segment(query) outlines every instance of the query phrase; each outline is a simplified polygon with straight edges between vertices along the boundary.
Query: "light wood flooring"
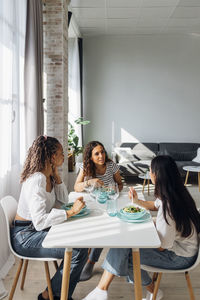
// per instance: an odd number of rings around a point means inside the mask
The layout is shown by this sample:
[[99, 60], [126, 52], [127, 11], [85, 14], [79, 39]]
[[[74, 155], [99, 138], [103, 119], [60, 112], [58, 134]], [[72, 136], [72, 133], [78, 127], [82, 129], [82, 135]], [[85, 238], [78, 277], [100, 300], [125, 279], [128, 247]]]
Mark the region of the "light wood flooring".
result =
[[[46, 281], [43, 263], [35, 262], [30, 262], [27, 273], [24, 291], [21, 291], [18, 284], [13, 300], [19, 300], [25, 299], [32, 300], [36, 300], [38, 295], [46, 286]], [[188, 292], [184, 274], [165, 274], [162, 278], [160, 286], [164, 293], [164, 300], [189, 300]], [[92, 290], [97, 284], [102, 273], [101, 264], [106, 254], [106, 250], [104, 250], [100, 258], [99, 262], [95, 265], [93, 277], [88, 281], [84, 282], [80, 282], [77, 286], [73, 295], [73, 300], [80, 300]], [[109, 300], [119, 300], [123, 299], [128, 300], [134, 299], [133, 285], [127, 283], [124, 278], [115, 278], [110, 287], [109, 292]], [[195, 294], [196, 300], [200, 299], [200, 264], [196, 269], [191, 272], [191, 278], [192, 284]], [[4, 281], [5, 287], [10, 290], [16, 270], [17, 266], [17, 262], [10, 271]], [[189, 190], [196, 202], [198, 207], [200, 207], [200, 194], [197, 185], [188, 185]], [[150, 196], [147, 195], [146, 188], [144, 195], [146, 199], [153, 199], [153, 187], [151, 184], [150, 189]], [[139, 193], [141, 191], [142, 185], [140, 184], [134, 184]], [[54, 269], [53, 263], [50, 268], [53, 275]], [[142, 292], [145, 298], [145, 288]], [[128, 190], [128, 186], [125, 186], [124, 190]], [[4, 299], [7, 300], [8, 296]]]

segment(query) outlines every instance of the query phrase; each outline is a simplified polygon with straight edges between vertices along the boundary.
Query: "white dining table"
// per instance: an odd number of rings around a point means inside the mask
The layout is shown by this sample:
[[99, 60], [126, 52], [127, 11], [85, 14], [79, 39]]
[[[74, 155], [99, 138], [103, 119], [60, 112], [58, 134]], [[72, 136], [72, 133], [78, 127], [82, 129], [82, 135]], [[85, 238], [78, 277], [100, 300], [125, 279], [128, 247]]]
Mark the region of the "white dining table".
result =
[[[61, 293], [61, 300], [66, 300], [67, 298], [69, 285], [70, 271], [72, 252], [72, 248], [132, 248], [133, 258], [133, 267], [135, 300], [142, 300], [141, 272], [140, 267], [140, 257], [139, 248], [156, 248], [160, 247], [160, 240], [151, 217], [149, 221], [138, 223], [130, 223], [124, 222], [117, 217], [110, 217], [106, 212], [106, 204], [99, 204], [92, 200], [89, 194], [85, 193], [81, 193], [71, 192], [69, 195], [69, 202], [73, 202], [78, 197], [83, 196], [88, 208], [90, 209], [90, 213], [86, 216], [77, 218], [73, 217], [61, 224], [52, 226], [44, 240], [42, 246], [46, 248], [65, 248], [65, 252]], [[127, 193], [120, 193], [118, 200], [118, 209], [119, 209], [130, 203]]]

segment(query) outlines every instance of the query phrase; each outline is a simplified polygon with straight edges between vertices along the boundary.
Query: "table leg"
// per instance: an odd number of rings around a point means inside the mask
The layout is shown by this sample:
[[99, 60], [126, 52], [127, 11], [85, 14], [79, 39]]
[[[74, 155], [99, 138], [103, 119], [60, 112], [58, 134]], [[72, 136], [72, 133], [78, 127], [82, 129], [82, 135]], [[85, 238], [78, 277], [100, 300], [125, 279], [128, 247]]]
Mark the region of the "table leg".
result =
[[142, 192], [144, 193], [145, 183], [146, 183], [146, 179], [144, 179], [143, 184]]
[[199, 191], [200, 193], [200, 172], [198, 172], [198, 179]]
[[187, 171], [184, 185], [186, 186], [189, 174], [189, 171]]
[[132, 249], [133, 262], [134, 284], [135, 296], [135, 300], [142, 300], [142, 292], [141, 277], [140, 260], [140, 256], [139, 249]]
[[72, 252], [72, 248], [66, 248], [65, 251], [64, 261], [63, 274], [62, 279], [61, 296], [60, 300], [67, 300], [68, 294], [69, 285], [70, 273], [71, 262]]

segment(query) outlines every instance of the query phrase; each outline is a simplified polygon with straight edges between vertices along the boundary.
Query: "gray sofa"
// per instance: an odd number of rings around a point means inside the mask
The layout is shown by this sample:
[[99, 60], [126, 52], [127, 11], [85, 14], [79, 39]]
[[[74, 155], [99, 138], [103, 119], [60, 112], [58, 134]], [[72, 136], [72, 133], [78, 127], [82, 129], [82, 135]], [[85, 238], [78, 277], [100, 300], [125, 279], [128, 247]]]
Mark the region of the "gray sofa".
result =
[[150, 163], [154, 156], [161, 155], [170, 155], [175, 161], [177, 165], [180, 172], [181, 176], [185, 176], [186, 172], [183, 170], [183, 166], [200, 166], [200, 163], [195, 162], [191, 161], [197, 156], [197, 149], [200, 148], [200, 143], [175, 143], [171, 142], [161, 143], [130, 143], [122, 143], [119, 147], [115, 147], [112, 156], [113, 160], [118, 164], [120, 168], [120, 172], [126, 181], [129, 181], [141, 174], [145, 174], [149, 169]]

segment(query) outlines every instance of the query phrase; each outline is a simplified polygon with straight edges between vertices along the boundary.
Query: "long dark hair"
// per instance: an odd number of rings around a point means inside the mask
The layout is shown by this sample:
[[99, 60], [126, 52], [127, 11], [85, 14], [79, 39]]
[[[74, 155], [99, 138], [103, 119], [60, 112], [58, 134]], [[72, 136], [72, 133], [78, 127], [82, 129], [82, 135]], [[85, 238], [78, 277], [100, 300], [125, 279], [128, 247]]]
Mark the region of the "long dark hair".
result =
[[105, 163], [111, 160], [108, 157], [107, 153], [103, 144], [97, 141], [90, 141], [85, 147], [83, 157], [83, 172], [84, 176], [90, 176], [94, 178], [96, 177], [96, 168], [94, 163], [91, 159], [92, 154], [92, 150], [97, 146], [100, 145], [103, 149], [105, 153]]
[[193, 230], [192, 224], [193, 222], [198, 234], [200, 231], [200, 215], [197, 209], [194, 201], [190, 194], [184, 185], [179, 172], [177, 166], [175, 162], [171, 157], [166, 155], [167, 156], [158, 156], [153, 159], [151, 163], [151, 170], [155, 175], [155, 197], [157, 197], [162, 201], [163, 205], [163, 212], [165, 220], [168, 223], [166, 215], [168, 214], [176, 223], [176, 230], [181, 233], [181, 237], [187, 237], [192, 234]]
[[47, 160], [51, 160], [52, 155], [55, 154], [60, 144], [60, 143], [56, 138], [47, 136], [43, 136], [41, 135], [35, 139], [31, 147], [29, 148], [27, 157], [25, 161], [23, 169], [21, 175], [20, 182], [24, 182], [31, 175], [36, 172], [39, 172], [44, 169], [46, 164]]

